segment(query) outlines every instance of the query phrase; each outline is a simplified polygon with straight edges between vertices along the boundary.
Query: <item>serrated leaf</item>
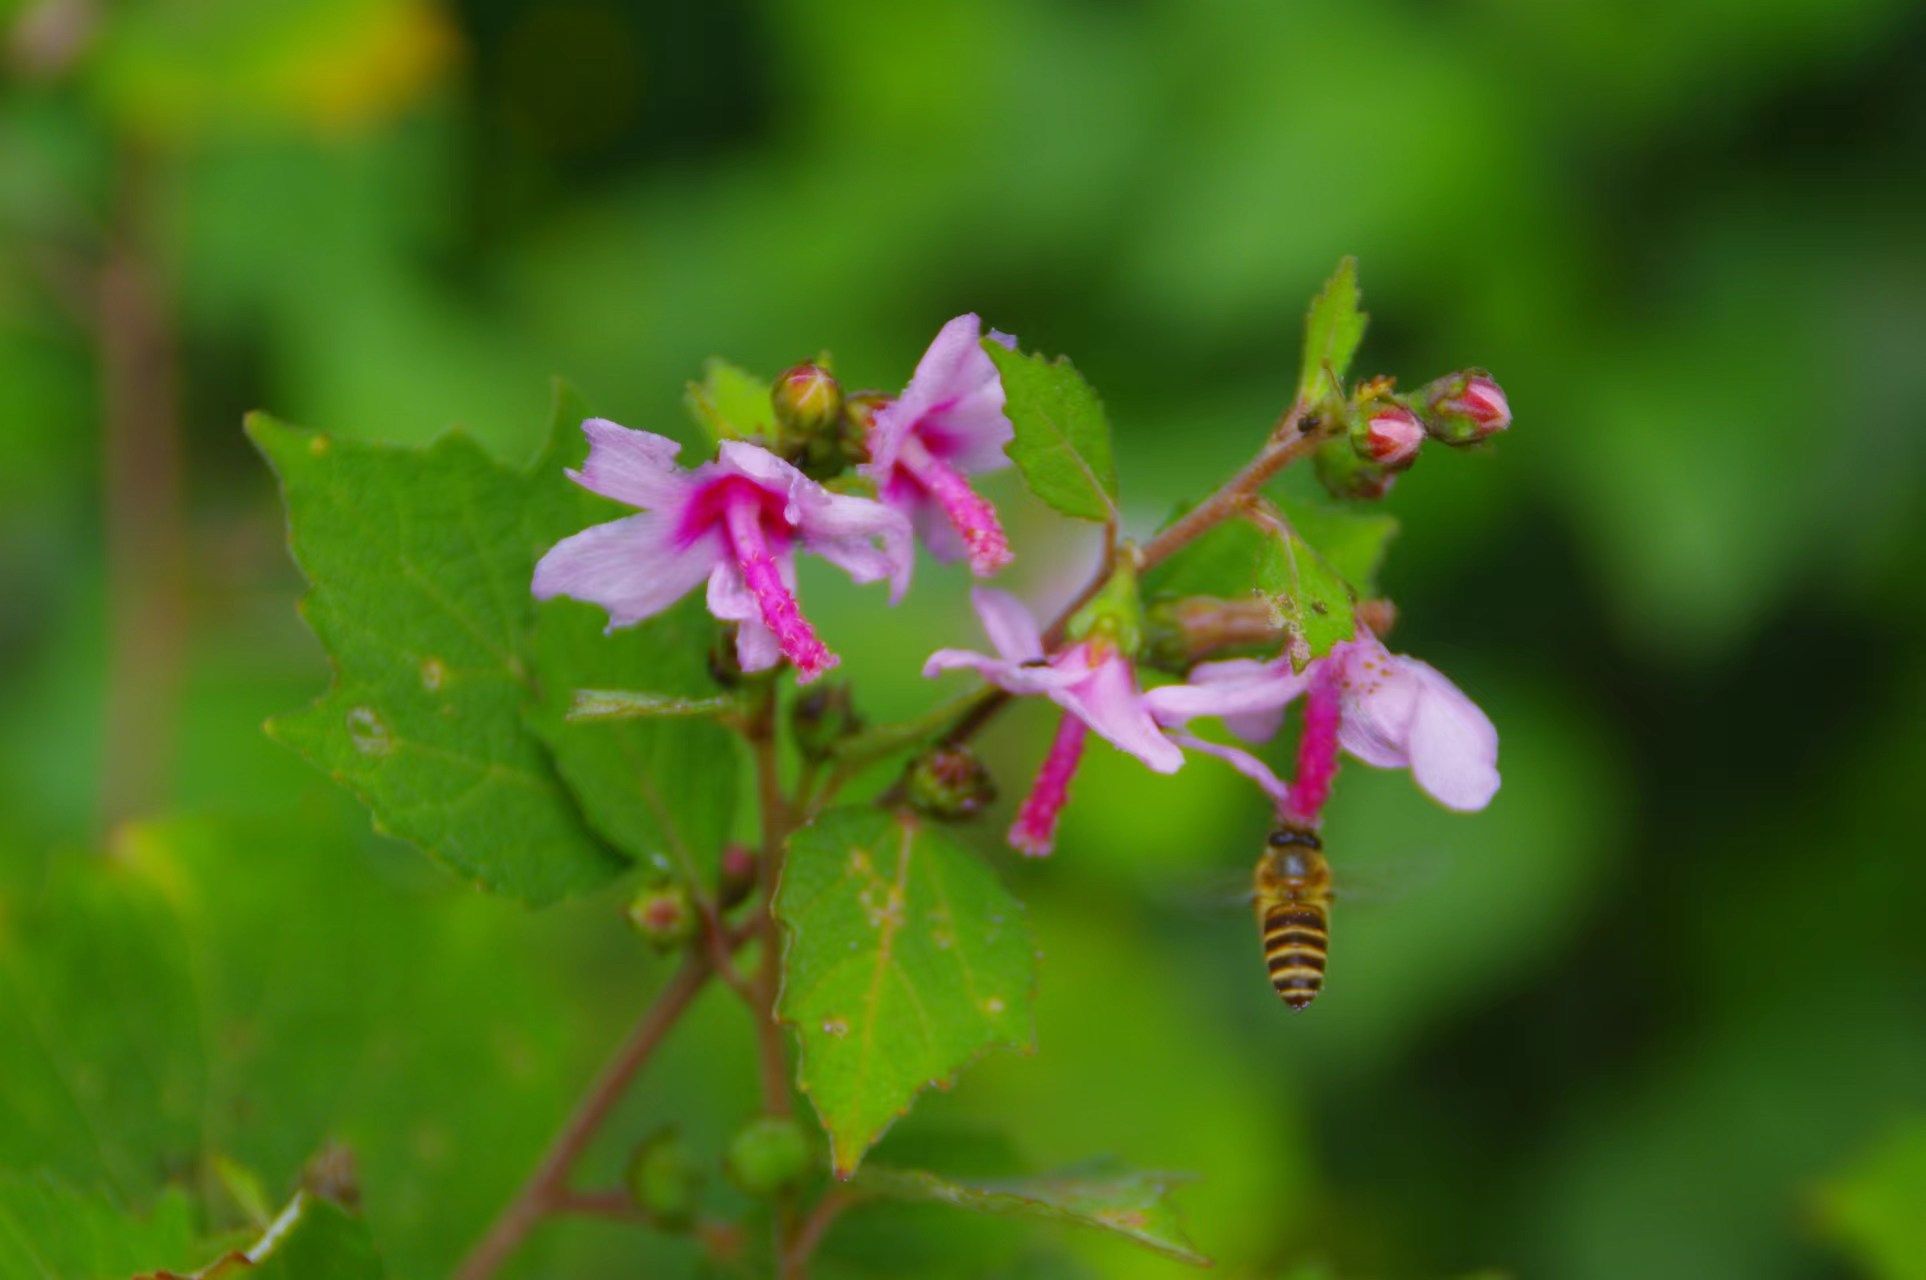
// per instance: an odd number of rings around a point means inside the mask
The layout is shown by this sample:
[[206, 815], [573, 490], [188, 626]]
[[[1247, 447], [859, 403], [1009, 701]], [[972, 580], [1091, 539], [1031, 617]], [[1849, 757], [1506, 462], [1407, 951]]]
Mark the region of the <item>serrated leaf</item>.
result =
[[871, 1166], [858, 1175], [856, 1185], [867, 1192], [900, 1200], [937, 1202], [984, 1214], [1029, 1217], [1096, 1228], [1119, 1235], [1163, 1255], [1197, 1266], [1211, 1266], [1211, 1260], [1192, 1246], [1168, 1197], [1171, 1188], [1189, 1179], [1180, 1175], [1119, 1170], [1103, 1162], [1048, 1175], [1007, 1179], [962, 1181], [923, 1171]]
[[684, 402], [694, 421], [704, 429], [711, 441], [730, 439], [773, 440], [778, 432], [769, 383], [724, 360], [712, 358], [705, 362], [703, 380], [687, 384]]
[[[737, 799], [739, 752], [730, 732], [711, 718], [717, 707], [727, 707], [706, 667], [716, 625], [695, 597], [640, 625], [605, 634], [601, 610], [573, 600], [553, 600], [538, 607], [531, 657], [541, 691], [528, 717], [593, 828], [623, 852], [640, 861], [662, 853], [687, 875], [700, 877], [713, 865], [730, 831]], [[628, 718], [573, 724], [577, 688], [645, 678], [658, 691], [646, 716], [632, 694], [623, 700], [620, 713]], [[606, 714], [610, 705], [606, 693], [599, 704]]]
[[303, 611], [336, 669], [333, 687], [311, 707], [270, 721], [269, 731], [361, 796], [384, 830], [410, 841], [483, 886], [540, 904], [601, 883], [625, 864], [591, 832], [521, 713], [532, 687], [521, 651], [530, 610], [529, 581], [539, 544], [536, 493], [566, 481], [511, 472], [459, 433], [447, 435], [422, 450], [354, 442], [299, 430], [257, 413], [247, 422], [250, 435], [278, 475], [288, 511], [291, 551], [311, 586]]
[[1033, 1044], [1034, 951], [1019, 905], [985, 866], [947, 833], [910, 814], [844, 808], [824, 815], [792, 838], [774, 909], [786, 929], [780, 1016], [794, 1027], [800, 1046], [799, 1080], [828, 1132], [835, 1172], [847, 1178], [864, 1154], [924, 1087], [945, 1083], [974, 1056], [994, 1045], [1029, 1049]]
[[206, 1261], [206, 1247], [198, 1240], [191, 1205], [179, 1190], [166, 1191], [146, 1214], [132, 1214], [99, 1196], [83, 1193], [50, 1176], [0, 1172], [0, 1280], [112, 1280], [165, 1268], [188, 1269]]
[[1294, 639], [1286, 646], [1295, 668], [1301, 671], [1308, 661], [1328, 653], [1335, 644], [1352, 638], [1355, 633], [1355, 598], [1345, 580], [1295, 531], [1281, 526], [1268, 540], [1259, 568], [1258, 587], [1269, 599]]
[[1362, 599], [1378, 594], [1377, 578], [1390, 542], [1400, 529], [1397, 518], [1388, 514], [1309, 501], [1286, 500], [1280, 505], [1291, 526]]
[[337, 1203], [304, 1190], [296, 1195], [257, 1240], [243, 1250], [231, 1252], [198, 1274], [197, 1280], [327, 1280], [379, 1280], [387, 1273], [361, 1218]]
[[1330, 395], [1342, 396], [1344, 381], [1351, 361], [1365, 331], [1368, 317], [1359, 309], [1360, 297], [1355, 258], [1348, 256], [1341, 260], [1334, 273], [1312, 301], [1307, 312], [1298, 396], [1299, 401], [1311, 404]]
[[1051, 360], [1010, 350], [997, 341], [985, 339], [983, 347], [998, 368], [1006, 396], [1006, 412], [1015, 430], [1007, 451], [1030, 489], [1041, 499], [1065, 515], [1101, 522], [1115, 518], [1118, 483], [1109, 425], [1097, 394], [1065, 356]]

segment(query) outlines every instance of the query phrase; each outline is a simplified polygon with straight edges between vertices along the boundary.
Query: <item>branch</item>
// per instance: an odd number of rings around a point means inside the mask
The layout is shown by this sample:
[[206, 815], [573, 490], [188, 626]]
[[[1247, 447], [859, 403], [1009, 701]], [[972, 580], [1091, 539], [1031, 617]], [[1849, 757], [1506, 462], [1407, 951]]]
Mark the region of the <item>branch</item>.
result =
[[780, 939], [773, 904], [791, 821], [791, 809], [782, 791], [773, 727], [774, 692], [771, 688], [762, 713], [753, 718], [745, 730], [755, 763], [762, 841], [759, 870], [760, 886], [753, 918], [763, 949], [756, 975], [756, 1025], [760, 1081], [765, 1111], [774, 1116], [789, 1116], [791, 1108], [786, 1055], [775, 1008], [780, 986]]
[[[1277, 420], [1263, 448], [1241, 470], [1204, 501], [1153, 537], [1138, 553], [1139, 573], [1156, 567], [1220, 523], [1245, 511], [1267, 482], [1288, 465], [1312, 453], [1340, 425], [1307, 415], [1309, 405], [1299, 400]], [[941, 738], [946, 745], [959, 745], [973, 736], [1010, 701], [1009, 693], [994, 688], [981, 691], [981, 700]], [[1062, 609], [1043, 635], [1047, 651], [1061, 643], [1069, 620], [1104, 587], [1111, 569], [1109, 556], [1078, 595]]]
[[779, 1280], [805, 1280], [809, 1260], [835, 1221], [841, 1214], [864, 1198], [860, 1193], [840, 1188], [833, 1188], [824, 1194], [800, 1224], [779, 1259]]
[[456, 1280], [484, 1280], [493, 1275], [545, 1215], [573, 1207], [566, 1184], [573, 1167], [636, 1075], [709, 978], [712, 970], [705, 956], [691, 955], [662, 989], [583, 1098], [526, 1183], [472, 1249], [455, 1273]]

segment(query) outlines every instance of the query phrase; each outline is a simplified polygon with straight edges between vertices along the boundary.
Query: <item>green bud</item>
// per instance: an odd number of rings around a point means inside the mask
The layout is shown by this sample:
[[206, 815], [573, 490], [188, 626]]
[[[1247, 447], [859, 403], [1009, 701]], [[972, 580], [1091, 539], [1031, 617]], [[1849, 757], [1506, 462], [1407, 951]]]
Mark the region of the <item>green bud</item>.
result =
[[906, 789], [911, 805], [926, 815], [942, 820], [957, 820], [972, 817], [995, 799], [996, 789], [994, 781], [978, 757], [965, 746], [938, 746], [914, 760], [906, 771]]
[[1348, 437], [1341, 436], [1328, 441], [1319, 448], [1314, 456], [1314, 467], [1318, 480], [1333, 497], [1354, 501], [1367, 501], [1381, 499], [1391, 488], [1397, 477], [1381, 465], [1359, 454]]
[[1254, 656], [1274, 654], [1287, 637], [1270, 602], [1258, 598], [1235, 600], [1203, 596], [1161, 601], [1147, 609], [1144, 659], [1157, 668], [1182, 676], [1198, 661], [1213, 656]]
[[771, 399], [778, 421], [786, 431], [804, 437], [827, 431], [840, 420], [843, 404], [843, 392], [837, 380], [823, 364], [807, 360], [779, 374], [772, 387]]
[[682, 946], [695, 934], [698, 921], [697, 911], [687, 890], [680, 883], [654, 884], [639, 891], [627, 909], [628, 919], [635, 929], [655, 949], [666, 952]]
[[785, 1117], [763, 1116], [750, 1121], [731, 1140], [725, 1159], [725, 1166], [732, 1180], [745, 1192], [759, 1196], [774, 1195], [796, 1184], [809, 1169], [811, 1158], [809, 1142], [803, 1129], [795, 1120]]
[[1120, 551], [1115, 569], [1100, 591], [1070, 619], [1065, 632], [1071, 640], [1101, 639], [1113, 644], [1125, 657], [1134, 657], [1142, 646], [1144, 627], [1143, 608], [1137, 580], [1134, 549], [1127, 544]]
[[1507, 395], [1485, 370], [1473, 368], [1452, 373], [1429, 383], [1412, 398], [1429, 434], [1441, 442], [1456, 446], [1475, 444], [1509, 428], [1512, 420]]
[[862, 727], [861, 717], [855, 711], [850, 687], [846, 681], [818, 682], [795, 699], [790, 710], [791, 730], [799, 750], [806, 760], [819, 761], [826, 758], [837, 743]]
[[664, 1129], [639, 1143], [632, 1153], [625, 1170], [625, 1185], [634, 1203], [646, 1213], [651, 1223], [665, 1230], [684, 1230], [694, 1222], [703, 1174], [688, 1148], [673, 1129]]

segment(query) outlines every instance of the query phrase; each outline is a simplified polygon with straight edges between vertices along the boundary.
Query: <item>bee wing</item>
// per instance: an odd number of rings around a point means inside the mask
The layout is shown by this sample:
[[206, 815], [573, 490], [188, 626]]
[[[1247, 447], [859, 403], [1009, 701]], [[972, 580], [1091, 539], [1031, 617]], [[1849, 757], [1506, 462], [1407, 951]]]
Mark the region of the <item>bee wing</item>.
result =
[[1450, 866], [1451, 856], [1441, 848], [1430, 846], [1423, 850], [1371, 857], [1368, 861], [1347, 860], [1342, 853], [1328, 859], [1332, 864], [1334, 898], [1349, 905], [1364, 903], [1382, 905], [1396, 902], [1434, 886], [1442, 881]]
[[1249, 910], [1253, 900], [1252, 877], [1248, 871], [1225, 869], [1221, 871], [1196, 877], [1178, 887], [1175, 892], [1165, 896], [1163, 900], [1174, 907], [1178, 913], [1188, 916], [1217, 916], [1232, 910]]

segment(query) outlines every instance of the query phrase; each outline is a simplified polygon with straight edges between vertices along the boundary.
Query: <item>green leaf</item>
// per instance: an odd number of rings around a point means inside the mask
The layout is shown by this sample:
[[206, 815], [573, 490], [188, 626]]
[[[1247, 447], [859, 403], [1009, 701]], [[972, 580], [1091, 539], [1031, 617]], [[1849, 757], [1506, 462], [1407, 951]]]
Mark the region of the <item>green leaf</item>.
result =
[[980, 861], [945, 832], [905, 813], [845, 808], [830, 812], [792, 838], [774, 909], [787, 930], [779, 1015], [795, 1027], [800, 1045], [799, 1084], [810, 1097], [829, 1135], [835, 1172], [849, 1177], [867, 1150], [926, 1086], [945, 1084], [969, 1060], [990, 1046], [1033, 1047], [1034, 956], [1021, 908]]
[[1919, 1211], [1926, 1202], [1926, 1117], [1915, 1116], [1899, 1124], [1845, 1173], [1822, 1188], [1818, 1196], [1819, 1218], [1825, 1231], [1861, 1262], [1866, 1274], [1886, 1280], [1913, 1280], [1926, 1275], [1926, 1216]]
[[605, 689], [578, 689], [569, 701], [565, 717], [569, 723], [577, 723], [644, 718], [715, 716], [727, 713], [739, 706], [737, 700], [729, 696], [691, 697], [651, 692]]
[[1257, 592], [1259, 569], [1266, 556], [1270, 536], [1248, 519], [1235, 518], [1216, 525], [1142, 576], [1143, 592], [1146, 599], [1170, 599], [1203, 595], [1234, 600]]
[[[738, 796], [738, 747], [729, 731], [709, 716], [732, 703], [720, 694], [706, 667], [716, 630], [700, 599], [693, 597], [641, 625], [605, 634], [602, 610], [576, 601], [554, 600], [539, 606], [531, 656], [541, 690], [527, 721], [545, 744], [591, 825], [625, 854], [638, 861], [663, 852], [689, 878], [705, 878], [730, 832]], [[644, 679], [659, 693], [615, 696], [621, 705], [613, 710], [605, 693], [590, 702], [602, 723], [576, 723], [577, 689]], [[653, 699], [654, 706], [644, 712], [637, 698]]]
[[201, 1274], [209, 1280], [380, 1280], [387, 1272], [360, 1217], [333, 1201], [302, 1190], [249, 1248], [241, 1253], [229, 1255]]
[[1311, 303], [1306, 316], [1303, 355], [1298, 394], [1299, 402], [1314, 403], [1328, 396], [1342, 396], [1346, 373], [1366, 328], [1367, 316], [1359, 310], [1360, 294], [1357, 281], [1356, 259], [1347, 255]]
[[1280, 505], [1291, 526], [1362, 599], [1378, 595], [1377, 576], [1392, 538], [1399, 530], [1398, 518], [1384, 513], [1312, 501], [1286, 500]]
[[1031, 491], [1063, 514], [1094, 521], [1108, 521], [1115, 516], [1118, 484], [1109, 425], [1097, 393], [1064, 356], [1052, 361], [1038, 355], [1024, 355], [987, 338], [982, 345], [997, 367], [1006, 393], [1006, 410], [1015, 430], [1007, 450]]
[[1295, 531], [1281, 524], [1270, 536], [1258, 572], [1258, 589], [1266, 594], [1294, 638], [1287, 647], [1295, 668], [1301, 671], [1310, 660], [1327, 654], [1334, 645], [1355, 635], [1355, 599], [1345, 579]]
[[1181, 1175], [1120, 1170], [1103, 1161], [1045, 1176], [963, 1182], [925, 1171], [871, 1166], [857, 1176], [857, 1188], [894, 1199], [943, 1203], [983, 1214], [1030, 1217], [1091, 1227], [1114, 1233], [1165, 1256], [1198, 1266], [1211, 1266], [1210, 1259], [1196, 1250], [1184, 1233], [1176, 1209], [1167, 1197], [1172, 1187], [1189, 1179]]
[[522, 649], [530, 609], [529, 583], [545, 514], [566, 504], [533, 502], [536, 492], [566, 484], [559, 474], [520, 475], [498, 464], [464, 436], [450, 433], [421, 450], [353, 442], [301, 431], [256, 413], [247, 431], [279, 477], [289, 516], [290, 549], [312, 587], [303, 611], [335, 667], [332, 688], [312, 707], [271, 720], [268, 731], [355, 792], [374, 812], [378, 827], [417, 845], [482, 886], [540, 904], [602, 882], [623, 866], [621, 858], [595, 838], [521, 714], [532, 688]]
[[186, 1196], [176, 1189], [163, 1193], [147, 1215], [132, 1215], [96, 1195], [84, 1194], [51, 1177], [0, 1172], [0, 1280], [113, 1280], [159, 1270], [189, 1270], [206, 1260], [207, 1248], [197, 1239], [192, 1210]]
[[777, 427], [769, 383], [724, 360], [712, 358], [705, 362], [703, 380], [686, 384], [684, 403], [695, 422], [704, 428], [711, 440], [746, 439], [768, 442], [776, 439]]

